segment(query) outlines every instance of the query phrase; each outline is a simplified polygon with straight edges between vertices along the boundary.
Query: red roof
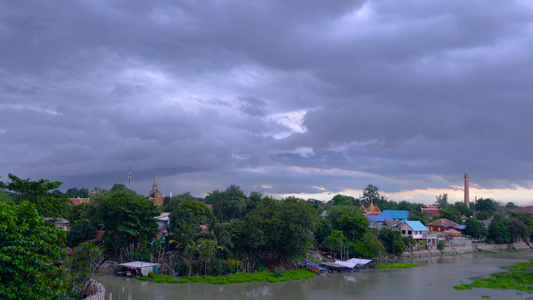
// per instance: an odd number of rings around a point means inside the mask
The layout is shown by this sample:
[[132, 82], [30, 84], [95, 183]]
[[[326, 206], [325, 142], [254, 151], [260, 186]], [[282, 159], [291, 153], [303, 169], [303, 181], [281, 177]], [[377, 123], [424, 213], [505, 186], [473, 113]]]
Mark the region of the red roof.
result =
[[459, 226], [460, 225], [450, 220], [443, 218], [438, 220], [437, 220], [428, 224], [428, 225], [432, 226], [447, 227], [455, 226]]
[[421, 211], [423, 212], [427, 212], [430, 217], [436, 217], [440, 216], [440, 210], [439, 212], [438, 208], [430, 207], [426, 207], [428, 208], [422, 208]]

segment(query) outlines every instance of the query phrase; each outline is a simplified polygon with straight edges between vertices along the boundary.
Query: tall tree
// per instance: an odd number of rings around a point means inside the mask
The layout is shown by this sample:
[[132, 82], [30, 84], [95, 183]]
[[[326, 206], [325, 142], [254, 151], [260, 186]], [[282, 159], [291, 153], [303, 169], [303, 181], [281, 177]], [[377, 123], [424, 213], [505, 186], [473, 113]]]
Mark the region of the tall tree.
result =
[[66, 253], [64, 249], [65, 245], [65, 233], [50, 223], [45, 221], [38, 212], [34, 204], [24, 201], [17, 205], [10, 205], [0, 202], [0, 299], [57, 299], [66, 292], [67, 283], [64, 279], [64, 269], [56, 265], [60, 260], [64, 260]]
[[103, 252], [94, 244], [90, 242], [85, 242], [75, 247], [67, 261], [68, 269], [69, 267], [68, 278], [74, 292], [82, 297], [86, 296], [83, 290], [84, 285], [91, 279], [96, 270], [104, 260]]
[[487, 236], [487, 231], [484, 225], [476, 219], [475, 218], [471, 218], [466, 220], [465, 224], [466, 226], [465, 230], [465, 234], [470, 236], [474, 238], [483, 238]]
[[14, 193], [14, 199], [17, 204], [25, 200], [26, 200], [34, 204], [40, 214], [46, 217], [62, 217], [67, 215], [68, 204], [70, 201], [68, 197], [59, 193], [53, 193], [53, 191], [60, 187], [62, 183], [58, 181], [51, 182], [47, 179], [41, 179], [37, 181], [32, 181], [29, 179], [21, 179], [11, 173], [7, 175], [11, 181], [6, 183], [0, 181], [0, 189]]
[[449, 194], [445, 193], [438, 196], [436, 196], [436, 202], [439, 209], [443, 209], [449, 206], [448, 199], [448, 195]]
[[358, 207], [352, 206], [334, 206], [329, 209], [327, 218], [331, 223], [333, 229], [343, 231], [344, 235], [352, 242], [360, 240], [369, 229], [368, 228], [369, 223], [362, 213]]
[[154, 217], [159, 214], [157, 207], [152, 202], [137, 194], [133, 191], [127, 188], [122, 184], [116, 184], [109, 191], [101, 190], [91, 198], [98, 209], [98, 214], [106, 229], [111, 232], [112, 238], [112, 247], [116, 250], [126, 245], [129, 242], [140, 248], [141, 243], [146, 244], [153, 239], [158, 229], [158, 226]]

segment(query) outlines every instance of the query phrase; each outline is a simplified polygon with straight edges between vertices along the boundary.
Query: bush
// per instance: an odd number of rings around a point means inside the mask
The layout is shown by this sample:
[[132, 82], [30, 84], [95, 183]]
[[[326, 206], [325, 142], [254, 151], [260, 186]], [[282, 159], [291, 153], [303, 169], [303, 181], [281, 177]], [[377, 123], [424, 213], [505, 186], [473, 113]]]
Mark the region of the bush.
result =
[[443, 250], [444, 250], [446, 245], [444, 241], [441, 240], [441, 242], [440, 240], [437, 246], [437, 249], [442, 251]]

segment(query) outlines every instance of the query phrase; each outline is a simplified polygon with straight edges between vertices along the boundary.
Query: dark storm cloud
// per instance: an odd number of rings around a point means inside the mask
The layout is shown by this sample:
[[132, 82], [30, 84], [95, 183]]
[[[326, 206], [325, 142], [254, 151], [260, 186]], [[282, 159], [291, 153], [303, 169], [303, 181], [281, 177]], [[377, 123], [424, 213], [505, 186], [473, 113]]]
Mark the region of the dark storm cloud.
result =
[[289, 1], [113, 1], [7, 2], [0, 4], [0, 166], [3, 176], [9, 172], [24, 177], [42, 177], [65, 182], [66, 186], [106, 187], [127, 180], [127, 168], [133, 164], [136, 191], [146, 194], [155, 174], [161, 186], [201, 194], [233, 184], [241, 185], [245, 191], [260, 190], [269, 194], [340, 192], [346, 189], [361, 189], [371, 182], [387, 192], [429, 188], [446, 188], [460, 183], [464, 172], [485, 188], [531, 187], [532, 93], [533, 7], [526, 2], [498, 1], [492, 3], [456, 1], [442, 3], [435, 1]]

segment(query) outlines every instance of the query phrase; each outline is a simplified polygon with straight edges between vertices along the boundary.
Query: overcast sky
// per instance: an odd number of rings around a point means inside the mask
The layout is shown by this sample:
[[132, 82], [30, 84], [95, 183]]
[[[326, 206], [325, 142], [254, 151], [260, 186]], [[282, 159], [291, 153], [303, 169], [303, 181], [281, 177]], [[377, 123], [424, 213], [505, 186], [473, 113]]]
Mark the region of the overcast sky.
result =
[[132, 188], [146, 196], [156, 175], [162, 194], [190, 192], [198, 197], [235, 183], [247, 192], [256, 191], [281, 197], [291, 195], [328, 200], [337, 193], [356, 196], [370, 183], [392, 199], [431, 203], [439, 193], [449, 193], [453, 202], [462, 200], [463, 174], [470, 173], [471, 197], [485, 197], [522, 204], [533, 204], [533, 4], [529, 1], [396, 1], [227, 0], [171, 1], [63, 1], [0, 1], [0, 180], [5, 181], [8, 173], [31, 179], [45, 178], [63, 182], [63, 191], [70, 187], [109, 188], [116, 183], [128, 184], [128, 168], [132, 165]]

